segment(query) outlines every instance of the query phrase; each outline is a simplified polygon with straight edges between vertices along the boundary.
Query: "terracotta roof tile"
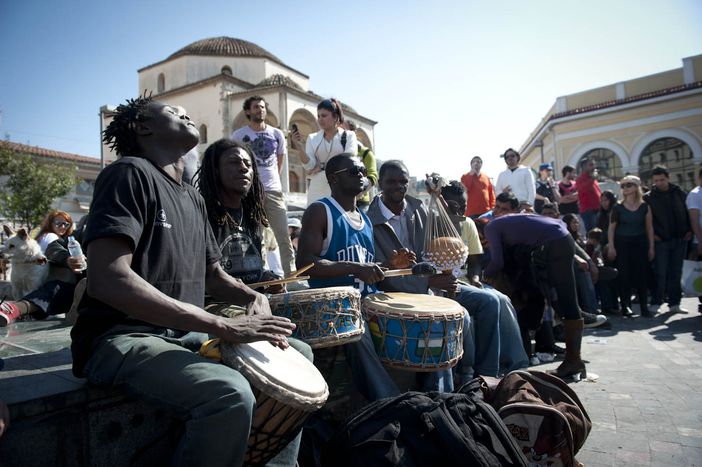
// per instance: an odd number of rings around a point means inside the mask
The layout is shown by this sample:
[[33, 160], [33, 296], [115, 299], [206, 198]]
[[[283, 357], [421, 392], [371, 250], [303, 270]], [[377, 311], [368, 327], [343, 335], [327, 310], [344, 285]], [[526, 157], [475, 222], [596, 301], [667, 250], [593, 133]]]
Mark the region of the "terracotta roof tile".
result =
[[49, 158], [67, 160], [100, 166], [100, 159], [92, 157], [85, 156], [57, 151], [45, 148], [6, 141], [0, 141], [0, 148], [5, 148], [16, 152]]

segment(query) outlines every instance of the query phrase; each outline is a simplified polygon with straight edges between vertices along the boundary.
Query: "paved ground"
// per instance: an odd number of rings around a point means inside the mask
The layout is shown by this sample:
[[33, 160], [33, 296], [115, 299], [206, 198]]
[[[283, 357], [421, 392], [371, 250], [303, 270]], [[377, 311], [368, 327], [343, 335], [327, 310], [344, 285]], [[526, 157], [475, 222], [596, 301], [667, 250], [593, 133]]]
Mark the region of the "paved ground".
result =
[[[588, 466], [702, 466], [702, 315], [697, 313], [697, 299], [685, 299], [683, 305], [691, 311], [687, 314], [671, 314], [664, 305], [656, 318], [612, 319], [612, 330], [587, 330], [583, 344], [583, 357], [589, 361], [588, 371], [600, 376], [596, 382], [582, 382], [572, 385], [583, 401], [593, 422], [593, 431], [577, 458]], [[0, 330], [0, 357], [10, 358], [4, 371], [0, 373], [0, 398], [8, 398], [14, 391], [1, 383], [10, 383], [14, 368], [12, 364], [14, 356], [43, 353], [64, 357], [69, 341], [69, 328], [60, 320], [39, 322], [22, 322]], [[76, 384], [69, 375], [56, 374], [56, 368], [69, 372], [69, 363], [63, 360], [45, 369], [25, 368], [27, 381], [46, 372], [42, 383], [31, 384], [32, 388], [46, 391]], [[23, 384], [22, 395], [26, 397], [28, 388]], [[552, 368], [555, 364], [537, 367], [541, 369]]]
[[[690, 311], [686, 314], [672, 314], [664, 304], [655, 318], [611, 318], [613, 330], [587, 331], [583, 343], [583, 358], [589, 361], [588, 371], [600, 376], [596, 382], [582, 382], [572, 385], [582, 400], [593, 422], [593, 430], [577, 458], [587, 466], [702, 466], [702, 316], [697, 311], [697, 299], [684, 299], [682, 305]], [[556, 365], [543, 366], [548, 369]]]

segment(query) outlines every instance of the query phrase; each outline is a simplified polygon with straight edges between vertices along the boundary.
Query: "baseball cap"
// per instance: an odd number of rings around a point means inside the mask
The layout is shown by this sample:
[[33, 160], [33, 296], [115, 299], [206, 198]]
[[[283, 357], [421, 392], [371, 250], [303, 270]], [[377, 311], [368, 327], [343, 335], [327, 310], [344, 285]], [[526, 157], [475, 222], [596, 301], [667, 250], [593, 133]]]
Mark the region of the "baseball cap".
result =
[[539, 166], [539, 171], [544, 170], [553, 170], [553, 168], [551, 164], [547, 163], [544, 163]]

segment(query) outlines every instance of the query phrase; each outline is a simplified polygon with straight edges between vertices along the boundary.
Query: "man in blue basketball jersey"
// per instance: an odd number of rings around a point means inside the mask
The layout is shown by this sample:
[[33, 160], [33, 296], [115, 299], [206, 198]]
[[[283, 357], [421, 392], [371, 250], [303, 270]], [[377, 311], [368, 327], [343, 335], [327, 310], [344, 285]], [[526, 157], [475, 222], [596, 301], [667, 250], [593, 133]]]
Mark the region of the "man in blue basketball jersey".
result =
[[[335, 156], [326, 163], [325, 171], [331, 190], [331, 197], [324, 198], [310, 205], [303, 215], [298, 247], [297, 268], [311, 263], [315, 265], [307, 272], [311, 276], [309, 283], [312, 288], [339, 286], [356, 286], [363, 295], [377, 291], [375, 284], [384, 278], [383, 268], [401, 268], [410, 266], [415, 261], [415, 254], [406, 249], [397, 250], [383, 265], [375, 263], [372, 225], [368, 219], [356, 206], [356, 197], [365, 189], [367, 182], [365, 167], [358, 157], [346, 153]], [[362, 340], [344, 346], [357, 389], [370, 401], [397, 395], [400, 391], [388, 375], [377, 356], [366, 323], [366, 330]]]

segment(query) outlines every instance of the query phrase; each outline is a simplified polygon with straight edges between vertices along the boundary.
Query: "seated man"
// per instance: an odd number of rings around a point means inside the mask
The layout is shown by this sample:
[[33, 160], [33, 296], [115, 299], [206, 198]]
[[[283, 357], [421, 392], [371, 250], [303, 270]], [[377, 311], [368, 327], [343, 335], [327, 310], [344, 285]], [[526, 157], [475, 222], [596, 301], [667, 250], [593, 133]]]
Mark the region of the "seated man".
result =
[[[470, 313], [475, 331], [475, 343], [470, 339], [464, 339], [464, 362], [460, 378], [464, 380], [473, 378], [473, 370], [477, 375], [490, 376], [497, 376], [500, 372], [501, 348], [499, 326], [501, 314], [506, 313], [506, 318], [512, 315], [506, 304], [509, 300], [505, 297], [472, 285], [459, 284], [453, 274], [445, 273], [428, 278], [402, 277], [385, 279], [382, 284], [383, 290], [419, 293], [427, 293], [431, 288], [438, 291], [457, 292], [455, 299]], [[427, 212], [421, 201], [406, 194], [409, 181], [408, 170], [400, 160], [392, 160], [384, 163], [380, 170], [379, 183], [382, 193], [372, 202], [368, 212], [374, 227], [374, 235], [378, 259], [382, 260], [394, 251], [404, 247], [409, 248], [421, 259], [427, 220]], [[466, 329], [470, 329], [470, 321], [466, 321]], [[465, 332], [463, 337], [470, 337], [470, 333]]]
[[[198, 143], [198, 129], [181, 109], [140, 96], [119, 106], [113, 120], [105, 130], [103, 140], [112, 146], [120, 158], [102, 171], [97, 180], [84, 240], [90, 260], [87, 289], [79, 307], [79, 315], [71, 333], [74, 375], [88, 378], [91, 383], [123, 387], [130, 393], [159, 405], [185, 420], [184, 432], [172, 460], [173, 465], [242, 465], [256, 399], [247, 380], [236, 370], [209, 360], [196, 353], [209, 334], [233, 342], [268, 341], [282, 348], [288, 348], [287, 337], [295, 327], [288, 319], [271, 316], [267, 299], [224, 272], [219, 264], [221, 255], [209, 224], [203, 199], [193, 187], [182, 182], [183, 163], [181, 157]], [[235, 319], [213, 315], [203, 310], [205, 291], [217, 299], [244, 307], [247, 313]]]
[[[297, 260], [297, 268], [314, 262], [314, 267], [307, 272], [311, 277], [309, 283], [312, 288], [339, 286], [355, 286], [364, 295], [378, 291], [375, 284], [384, 278], [383, 268], [375, 262], [372, 226], [368, 219], [356, 206], [356, 198], [366, 187], [365, 167], [358, 157], [345, 153], [333, 157], [326, 164], [325, 171], [332, 195], [311, 204], [303, 215]], [[378, 359], [370, 335], [368, 323], [361, 341], [344, 346], [352, 368], [353, 377], [357, 387], [369, 401], [397, 395], [399, 391]], [[415, 256], [406, 250], [397, 249], [383, 266], [399, 268], [410, 266]]]
[[[263, 232], [268, 223], [264, 209], [264, 195], [254, 158], [248, 147], [228, 139], [220, 139], [208, 147], [204, 155], [201, 168], [195, 181], [196, 186], [205, 201], [209, 222], [222, 253], [220, 265], [226, 273], [247, 283], [258, 282], [278, 278], [272, 271], [264, 270], [263, 251]], [[277, 465], [295, 465], [301, 437], [301, 433], [269, 463]], [[312, 362], [313, 354], [311, 349], [306, 343], [290, 337], [289, 344]], [[222, 315], [221, 309], [230, 307], [228, 303], [219, 303], [208, 300], [207, 310]], [[285, 286], [279, 285], [265, 288], [267, 293], [279, 293], [285, 291]], [[228, 315], [239, 310], [231, 310], [224, 315]]]

